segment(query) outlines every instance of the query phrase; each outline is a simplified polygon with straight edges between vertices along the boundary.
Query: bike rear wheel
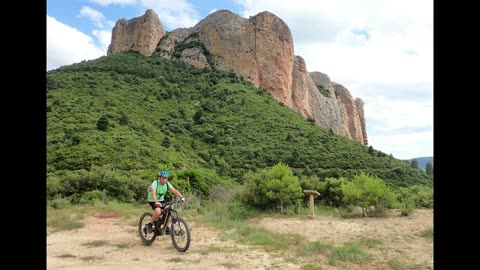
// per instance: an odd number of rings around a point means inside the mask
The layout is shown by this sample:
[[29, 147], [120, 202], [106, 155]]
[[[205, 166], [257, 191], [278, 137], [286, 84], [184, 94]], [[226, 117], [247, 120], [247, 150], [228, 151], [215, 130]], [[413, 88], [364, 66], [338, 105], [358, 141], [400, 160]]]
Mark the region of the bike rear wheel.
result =
[[185, 252], [189, 247], [191, 240], [190, 230], [188, 225], [186, 221], [182, 218], [180, 217], [175, 217], [177, 218], [173, 218], [171, 226], [171, 236], [172, 242], [174, 246], [177, 250], [181, 252]]
[[148, 233], [147, 228], [147, 224], [149, 223], [152, 216], [152, 213], [146, 212], [141, 215], [140, 220], [139, 218], [138, 229], [139, 235], [142, 241], [145, 245], [149, 245], [154, 241], [157, 236], [155, 229], [153, 229], [151, 233]]

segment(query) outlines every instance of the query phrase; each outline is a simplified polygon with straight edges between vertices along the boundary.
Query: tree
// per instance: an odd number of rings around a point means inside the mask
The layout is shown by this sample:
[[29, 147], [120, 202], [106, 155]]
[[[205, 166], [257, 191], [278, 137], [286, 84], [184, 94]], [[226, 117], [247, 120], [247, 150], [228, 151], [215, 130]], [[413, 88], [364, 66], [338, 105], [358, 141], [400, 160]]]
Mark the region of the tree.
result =
[[193, 119], [194, 123], [197, 124], [202, 124], [203, 122], [202, 115], [203, 117], [203, 112], [201, 109], [199, 110], [194, 114]]
[[168, 148], [170, 147], [171, 143], [170, 139], [167, 137], [165, 137], [161, 144], [163, 147]]
[[354, 176], [353, 181], [342, 185], [343, 199], [346, 203], [353, 205], [360, 205], [363, 209], [371, 205], [375, 205], [378, 212], [383, 211], [384, 207], [393, 203], [395, 199], [392, 191], [388, 187], [383, 180], [375, 176], [371, 176], [363, 172], [359, 174]]
[[294, 176], [292, 170], [286, 165], [280, 162], [270, 169], [254, 173], [248, 173], [244, 175], [245, 192], [243, 197], [246, 202], [258, 207], [273, 207], [274, 205], [279, 206], [282, 214], [284, 211], [284, 206], [288, 204], [294, 204], [303, 196], [302, 189], [300, 185], [298, 177]]
[[433, 175], [433, 166], [431, 162], [427, 162], [426, 167], [426, 173], [429, 175]]
[[412, 159], [410, 164], [412, 168], [417, 169], [418, 169], [418, 161], [416, 159]]
[[122, 113], [119, 120], [119, 124], [122, 125], [128, 125], [129, 121], [128, 116], [126, 114]]
[[98, 120], [96, 126], [97, 124], [97, 129], [101, 131], [107, 131], [109, 126], [109, 122], [107, 117], [106, 115], [102, 115]]
[[277, 202], [280, 207], [281, 213], [283, 214], [283, 209], [284, 203], [294, 202], [298, 199], [302, 197], [302, 190], [300, 186], [298, 177], [294, 176], [292, 171], [289, 167], [284, 164], [280, 162], [268, 171], [268, 179], [266, 182], [266, 186], [268, 191], [265, 195], [269, 198]]
[[331, 206], [338, 207], [342, 205], [343, 194], [342, 191], [342, 186], [348, 182], [347, 178], [342, 177], [338, 178], [339, 179], [335, 178], [328, 177], [324, 181], [322, 186], [317, 188], [317, 189], [321, 194], [321, 198], [327, 203]]

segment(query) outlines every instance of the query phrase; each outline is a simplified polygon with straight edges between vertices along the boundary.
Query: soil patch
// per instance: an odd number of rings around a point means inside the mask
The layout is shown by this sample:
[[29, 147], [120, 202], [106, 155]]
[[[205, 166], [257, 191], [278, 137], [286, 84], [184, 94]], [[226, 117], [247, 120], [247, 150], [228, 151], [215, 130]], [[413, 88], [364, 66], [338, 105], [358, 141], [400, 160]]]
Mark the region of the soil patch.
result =
[[[285, 254], [267, 252], [260, 247], [240, 244], [232, 240], [224, 240], [220, 236], [223, 232], [195, 222], [189, 222], [193, 241], [188, 251], [184, 253], [178, 252], [173, 246], [169, 236], [159, 236], [151, 246], [144, 246], [138, 235], [136, 225], [114, 216], [108, 218], [92, 216], [83, 220], [85, 227], [76, 230], [52, 232], [51, 228], [47, 228], [47, 268], [51, 270], [58, 269], [145, 269], [151, 267], [160, 267], [160, 269], [282, 269], [301, 269], [304, 263], [293, 263], [286, 259]], [[396, 211], [387, 218], [371, 218], [349, 219], [323, 216], [312, 218], [261, 218], [250, 224], [280, 233], [305, 235], [311, 241], [317, 240], [338, 246], [357, 241], [362, 238], [377, 239], [380, 243], [367, 251], [373, 255], [371, 262], [366, 265], [352, 265], [351, 269], [392, 269], [388, 261], [394, 259], [399, 265], [411, 267], [408, 269], [433, 269], [433, 240], [422, 236], [422, 232], [433, 228], [433, 211], [429, 209], [418, 209], [409, 217], [403, 217]], [[322, 261], [317, 263], [324, 269], [343, 269]]]

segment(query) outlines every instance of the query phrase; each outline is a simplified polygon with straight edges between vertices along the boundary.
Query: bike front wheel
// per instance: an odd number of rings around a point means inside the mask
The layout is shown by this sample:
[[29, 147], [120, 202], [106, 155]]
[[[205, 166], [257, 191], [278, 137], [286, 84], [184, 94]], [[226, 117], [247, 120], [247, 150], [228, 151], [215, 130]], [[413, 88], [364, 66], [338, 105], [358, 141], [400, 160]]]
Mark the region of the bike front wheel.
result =
[[188, 225], [186, 221], [182, 218], [181, 217], [177, 217], [173, 219], [171, 226], [171, 236], [172, 242], [174, 246], [178, 251], [183, 252], [184, 252], [189, 248], [191, 240], [190, 230]]
[[152, 213], [146, 212], [141, 215], [141, 216], [138, 223], [138, 229], [139, 235], [142, 241], [145, 245], [150, 245], [155, 239], [157, 235], [155, 229], [154, 229], [149, 233], [147, 229], [147, 224], [149, 223], [152, 216]]

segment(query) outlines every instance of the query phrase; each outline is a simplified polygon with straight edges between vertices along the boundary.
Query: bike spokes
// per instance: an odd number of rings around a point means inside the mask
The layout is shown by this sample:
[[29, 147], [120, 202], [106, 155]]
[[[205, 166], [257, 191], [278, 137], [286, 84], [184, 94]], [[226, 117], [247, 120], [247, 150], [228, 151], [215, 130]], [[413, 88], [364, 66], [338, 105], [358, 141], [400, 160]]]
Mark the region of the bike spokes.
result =
[[157, 235], [155, 232], [155, 227], [154, 229], [153, 227], [151, 232], [149, 232], [147, 225], [150, 221], [152, 214], [150, 213], [144, 213], [140, 218], [138, 225], [138, 230], [140, 237], [142, 240], [144, 244], [148, 245], [152, 243], [155, 239]]
[[185, 252], [189, 247], [191, 239], [190, 232], [188, 225], [182, 218], [178, 217], [177, 216], [172, 223], [171, 230], [171, 234], [172, 242], [174, 246], [178, 251]]

